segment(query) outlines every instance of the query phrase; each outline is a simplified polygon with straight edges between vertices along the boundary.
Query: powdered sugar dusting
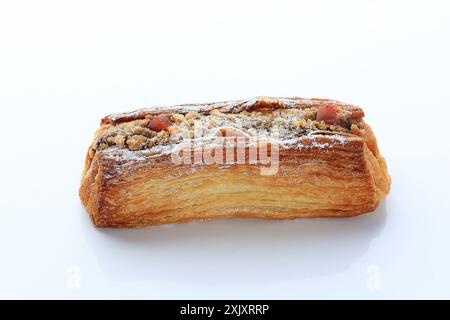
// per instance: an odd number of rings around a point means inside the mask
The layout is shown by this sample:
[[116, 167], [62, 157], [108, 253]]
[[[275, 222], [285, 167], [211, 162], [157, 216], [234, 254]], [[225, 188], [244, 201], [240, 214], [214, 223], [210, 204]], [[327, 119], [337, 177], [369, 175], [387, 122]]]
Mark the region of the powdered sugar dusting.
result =
[[291, 108], [296, 107], [299, 105], [313, 105], [314, 103], [312, 100], [308, 99], [299, 99], [283, 98], [278, 99], [286, 106], [284, 107]]
[[[332, 100], [292, 98], [277, 98], [256, 97], [251, 99], [202, 104], [180, 105], [172, 107], [175, 114], [177, 109], [188, 110], [212, 110], [203, 114], [195, 113], [186, 115], [174, 114], [176, 121], [171, 127], [171, 132], [169, 137], [154, 144], [149, 144], [143, 150], [131, 151], [127, 148], [128, 139], [118, 147], [112, 146], [100, 151], [105, 158], [114, 159], [120, 162], [142, 162], [175, 152], [185, 143], [191, 144], [193, 148], [207, 148], [216, 145], [215, 139], [218, 135], [218, 131], [229, 132], [233, 135], [244, 137], [253, 143], [257, 141], [268, 141], [279, 144], [283, 148], [314, 148], [323, 149], [346, 144], [352, 137], [347, 127], [328, 125], [315, 121], [316, 106], [326, 101], [330, 103], [338, 103]], [[149, 109], [143, 109], [127, 114], [112, 114], [109, 119], [116, 119], [126, 115], [132, 118], [140, 116], [146, 112], [157, 112], [168, 108], [160, 106]], [[258, 109], [252, 109], [253, 105], [262, 103], [271, 106], [271, 110], [262, 112]], [[308, 107], [299, 109], [299, 105]], [[122, 126], [119, 124], [111, 128]], [[279, 103], [280, 108], [276, 108]], [[278, 133], [274, 136], [274, 131]]]
[[210, 111], [216, 109], [220, 109], [224, 112], [237, 113], [251, 108], [259, 101], [267, 101], [278, 102], [286, 108], [302, 108], [323, 105], [336, 105], [349, 110], [356, 110], [360, 109], [359, 107], [334, 100], [324, 99], [316, 99], [314, 98], [308, 99], [296, 97], [288, 98], [283, 98], [265, 97], [261, 96], [246, 99], [225, 101], [209, 103], [187, 104], [180, 104], [172, 106], [165, 106], [161, 105], [148, 108], [144, 108], [130, 112], [122, 113], [114, 113], [104, 118], [114, 122], [121, 120], [119, 119], [139, 118], [149, 114], [164, 112], [172, 112], [185, 113], [193, 111], [202, 112]]
[[314, 132], [310, 132], [304, 136], [282, 140], [280, 141], [280, 145], [285, 148], [293, 148], [297, 149], [310, 148], [314, 148], [323, 149], [332, 147], [338, 145], [344, 145], [358, 137], [354, 137], [336, 134], [332, 135]]
[[146, 159], [145, 154], [149, 154], [149, 150], [131, 151], [126, 148], [122, 148], [114, 147], [112, 148], [106, 149], [98, 152], [103, 158], [108, 159], [113, 159], [119, 161], [142, 161]]
[[325, 137], [328, 139], [332, 140], [332, 141], [342, 145], [346, 144], [346, 143], [348, 140], [350, 138], [343, 135], [339, 135], [337, 134], [329, 135], [320, 134], [313, 132], [311, 132], [305, 137], [310, 138], [321, 137]]
[[[277, 143], [282, 148], [306, 149], [313, 148], [323, 149], [332, 147], [336, 145], [344, 145], [354, 138], [337, 134], [331, 135], [315, 133], [312, 132], [304, 136], [286, 139], [282, 137], [275, 138], [270, 136], [254, 137], [248, 137], [251, 139], [245, 144], [248, 146], [258, 142], [266, 142]], [[135, 163], [153, 161], [151, 160], [164, 155], [169, 155], [173, 152], [179, 151], [184, 146], [181, 144], [169, 144], [167, 145], [156, 145], [148, 149], [133, 151], [126, 148], [114, 147], [99, 151], [100, 156], [106, 159], [113, 159], [121, 164], [130, 162]], [[184, 143], [189, 143], [193, 149], [210, 147], [213, 148], [217, 145], [216, 137], [212, 136], [202, 137], [203, 138], [185, 140]]]

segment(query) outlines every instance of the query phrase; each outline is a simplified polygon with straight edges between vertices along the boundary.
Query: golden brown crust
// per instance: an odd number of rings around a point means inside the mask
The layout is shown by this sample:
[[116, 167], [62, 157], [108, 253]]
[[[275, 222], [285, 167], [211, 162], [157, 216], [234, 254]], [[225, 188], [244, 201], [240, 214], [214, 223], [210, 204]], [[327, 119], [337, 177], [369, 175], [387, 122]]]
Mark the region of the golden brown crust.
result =
[[[296, 142], [279, 149], [279, 170], [275, 175], [261, 176], [261, 165], [246, 164], [212, 165], [175, 164], [168, 153], [151, 154], [118, 148], [96, 151], [90, 147], [87, 156], [80, 189], [80, 198], [97, 227], [139, 227], [204, 219], [235, 217], [249, 217], [271, 219], [289, 219], [311, 217], [349, 217], [374, 210], [389, 191], [390, 179], [387, 173], [386, 164], [379, 152], [374, 134], [368, 125], [364, 124], [361, 128], [356, 128], [351, 134], [323, 132], [298, 138]], [[356, 117], [363, 117], [361, 108], [330, 100], [291, 98], [264, 98], [256, 98], [252, 105], [246, 100], [228, 103], [205, 104], [195, 107], [212, 110], [218, 108], [223, 112], [239, 112], [245, 103], [244, 109], [285, 108], [289, 102], [291, 107], [301, 108], [309, 104], [336, 104], [353, 112]], [[174, 108], [148, 109], [132, 113], [110, 116], [103, 119], [101, 128], [96, 132], [96, 139], [111, 125], [144, 117], [149, 114], [190, 112], [192, 104]], [[248, 161], [248, 149], [245, 155]]]

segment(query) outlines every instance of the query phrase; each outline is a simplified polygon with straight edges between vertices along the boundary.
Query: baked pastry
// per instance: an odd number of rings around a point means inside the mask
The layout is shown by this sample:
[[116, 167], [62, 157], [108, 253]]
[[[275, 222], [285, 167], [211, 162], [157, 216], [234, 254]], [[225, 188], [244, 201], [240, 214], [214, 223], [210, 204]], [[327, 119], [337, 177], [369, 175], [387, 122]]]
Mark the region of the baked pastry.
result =
[[363, 120], [364, 113], [360, 107], [328, 99], [279, 98], [259, 97], [254, 99], [143, 109], [128, 113], [113, 114], [103, 118], [87, 153], [80, 190], [81, 201], [97, 227], [138, 227], [203, 219], [234, 217], [248, 217], [274, 219], [289, 219], [311, 217], [349, 217], [373, 211], [387, 194], [391, 185], [385, 162], [378, 149], [375, 137], [371, 129]]

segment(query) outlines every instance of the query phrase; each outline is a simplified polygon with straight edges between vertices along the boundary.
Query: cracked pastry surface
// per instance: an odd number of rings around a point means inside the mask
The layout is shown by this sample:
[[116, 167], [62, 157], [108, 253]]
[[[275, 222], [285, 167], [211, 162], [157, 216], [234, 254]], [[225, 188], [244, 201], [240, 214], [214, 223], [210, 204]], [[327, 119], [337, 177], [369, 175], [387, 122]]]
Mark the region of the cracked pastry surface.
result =
[[[331, 216], [340, 217], [351, 216], [374, 210], [389, 191], [390, 180], [384, 160], [378, 150], [376, 140], [370, 128], [363, 120], [364, 114], [361, 108], [332, 100], [318, 99], [257, 97], [253, 99], [143, 109], [128, 113], [114, 114], [103, 118], [87, 154], [80, 190], [81, 200], [97, 227], [136, 227], [224, 217], [248, 217], [278, 219]], [[261, 138], [280, 146], [278, 172], [269, 176], [261, 176], [258, 164], [216, 164], [174, 163], [171, 155], [182, 143], [201, 140], [202, 144], [194, 144], [194, 148], [202, 149], [216, 145], [217, 137], [246, 137], [245, 160], [249, 157], [250, 141]], [[278, 133], [275, 140], [270, 134], [276, 129]]]

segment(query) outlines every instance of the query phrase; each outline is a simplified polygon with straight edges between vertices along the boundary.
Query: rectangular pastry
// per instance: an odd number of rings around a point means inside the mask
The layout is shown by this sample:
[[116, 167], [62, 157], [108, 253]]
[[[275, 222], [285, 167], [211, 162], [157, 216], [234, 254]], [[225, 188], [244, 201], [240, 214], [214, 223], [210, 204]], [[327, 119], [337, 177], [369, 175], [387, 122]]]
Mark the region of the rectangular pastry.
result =
[[349, 217], [373, 211], [388, 193], [391, 184], [385, 161], [379, 152], [374, 134], [363, 120], [364, 114], [361, 108], [334, 100], [320, 99], [258, 97], [254, 99], [143, 109], [128, 113], [114, 114], [103, 118], [87, 153], [80, 190], [81, 201], [97, 227], [138, 227], [216, 218], [243, 217], [274, 219], [290, 219], [310, 217]]

